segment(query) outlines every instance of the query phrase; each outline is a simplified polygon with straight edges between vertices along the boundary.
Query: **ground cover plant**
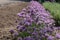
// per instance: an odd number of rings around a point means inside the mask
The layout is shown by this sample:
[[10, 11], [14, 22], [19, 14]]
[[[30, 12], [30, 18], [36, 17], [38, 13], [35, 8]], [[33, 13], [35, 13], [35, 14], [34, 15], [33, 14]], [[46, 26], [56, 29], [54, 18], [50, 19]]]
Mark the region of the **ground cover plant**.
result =
[[56, 3], [52, 2], [54, 3], [49, 2], [45, 2], [44, 4], [43, 2], [44, 7], [48, 10], [49, 10], [51, 14], [54, 18], [56, 22], [56, 25], [59, 26], [60, 26], [60, 4], [58, 3]]
[[27, 7], [23, 9], [22, 10], [21, 12], [17, 14], [20, 18], [21, 20], [20, 19], [19, 23], [16, 28], [18, 28], [16, 30], [12, 30], [8, 31], [11, 33], [12, 40], [55, 40], [60, 39], [60, 35], [59, 37], [60, 34], [58, 33], [54, 33], [57, 35], [53, 35], [53, 31], [55, 30], [54, 26], [54, 22], [55, 22], [53, 19], [53, 18], [48, 11], [46, 11], [44, 7], [39, 3], [36, 1], [31, 1]]

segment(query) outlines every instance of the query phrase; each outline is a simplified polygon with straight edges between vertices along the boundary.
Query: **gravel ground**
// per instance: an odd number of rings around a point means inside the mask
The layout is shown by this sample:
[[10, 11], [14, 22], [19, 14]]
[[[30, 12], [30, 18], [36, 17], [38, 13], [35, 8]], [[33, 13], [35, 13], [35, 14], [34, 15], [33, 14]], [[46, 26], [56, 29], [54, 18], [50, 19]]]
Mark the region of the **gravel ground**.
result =
[[2, 4], [7, 3], [12, 1], [9, 0], [0, 0], [0, 4]]
[[28, 3], [24, 2], [18, 2], [14, 1], [16, 2], [12, 2], [1, 4], [0, 5], [0, 40], [7, 40], [6, 37], [7, 36], [8, 37], [10, 35], [8, 31], [11, 29], [15, 29], [15, 28], [17, 25], [18, 24], [14, 22], [18, 19], [20, 18], [17, 16], [17, 12], [18, 14], [20, 12], [22, 8], [26, 7]]

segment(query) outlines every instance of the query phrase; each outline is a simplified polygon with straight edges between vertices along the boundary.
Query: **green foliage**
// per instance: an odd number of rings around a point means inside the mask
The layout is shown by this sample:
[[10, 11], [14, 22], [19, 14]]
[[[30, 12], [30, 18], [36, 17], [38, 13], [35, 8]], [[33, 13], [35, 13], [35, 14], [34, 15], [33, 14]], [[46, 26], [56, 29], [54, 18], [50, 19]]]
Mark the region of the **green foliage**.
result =
[[60, 2], [60, 0], [55, 0], [56, 2]]
[[43, 3], [45, 1], [43, 0], [39, 0], [40, 3]]
[[42, 28], [46, 25], [43, 24], [45, 23], [37, 24], [33, 22], [31, 26], [33, 27], [37, 27], [38, 29], [38, 27]]
[[55, 3], [48, 2], [44, 2], [46, 3], [43, 3], [44, 7], [48, 10], [49, 10], [51, 14], [54, 18], [56, 22], [56, 25], [60, 25], [60, 4], [58, 3], [53, 2]]
[[37, 0], [41, 3], [43, 3], [47, 1], [51, 2], [55, 2], [55, 0]]
[[24, 37], [22, 38], [32, 35], [27, 32], [20, 32], [19, 35], [19, 37]]

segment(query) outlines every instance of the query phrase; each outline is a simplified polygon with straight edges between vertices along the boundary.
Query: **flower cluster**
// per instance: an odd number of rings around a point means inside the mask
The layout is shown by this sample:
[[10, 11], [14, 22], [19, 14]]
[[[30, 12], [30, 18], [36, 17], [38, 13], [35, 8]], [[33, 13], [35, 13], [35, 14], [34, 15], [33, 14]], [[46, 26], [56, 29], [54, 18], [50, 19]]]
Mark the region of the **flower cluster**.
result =
[[[17, 25], [17, 30], [16, 31], [18, 32], [16, 32], [12, 30], [10, 30], [10, 31], [12, 35], [13, 36], [14, 36], [13, 40], [54, 40], [54, 37], [51, 35], [54, 30], [54, 28], [50, 26], [52, 26], [54, 22], [55, 21], [51, 18], [53, 17], [48, 13], [50, 12], [45, 11], [44, 7], [39, 3], [35, 1], [31, 1], [27, 7], [23, 9], [22, 10], [19, 14], [18, 12], [18, 16], [21, 18], [22, 18], [19, 22], [18, 27]], [[58, 37], [58, 34], [56, 34], [57, 36], [55, 37]]]
[[28, 17], [32, 17], [33, 20], [37, 21], [37, 25], [39, 23], [43, 23], [47, 25], [48, 27], [50, 25], [51, 26], [54, 22], [53, 18], [48, 11], [46, 11], [44, 7], [39, 3], [35, 2], [37, 1], [31, 1], [33, 2], [29, 2], [31, 3], [24, 9], [19, 13], [18, 12], [18, 16], [22, 17], [26, 17], [24, 18]]

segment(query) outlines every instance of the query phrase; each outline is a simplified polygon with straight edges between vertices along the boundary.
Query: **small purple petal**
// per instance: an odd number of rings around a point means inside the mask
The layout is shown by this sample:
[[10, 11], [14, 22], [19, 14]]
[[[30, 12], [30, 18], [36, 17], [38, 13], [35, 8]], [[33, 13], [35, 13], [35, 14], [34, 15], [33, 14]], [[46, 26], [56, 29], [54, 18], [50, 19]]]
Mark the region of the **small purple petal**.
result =
[[60, 33], [57, 33], [56, 36], [56, 38], [60, 39]]

